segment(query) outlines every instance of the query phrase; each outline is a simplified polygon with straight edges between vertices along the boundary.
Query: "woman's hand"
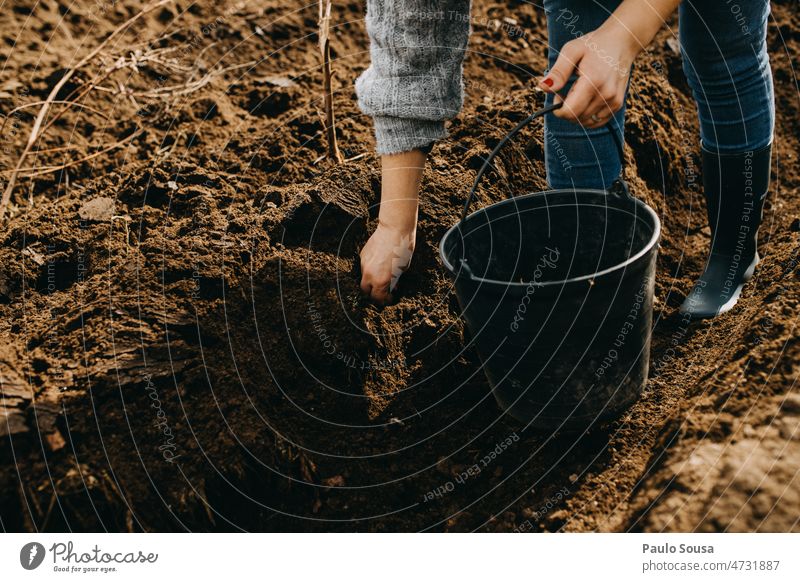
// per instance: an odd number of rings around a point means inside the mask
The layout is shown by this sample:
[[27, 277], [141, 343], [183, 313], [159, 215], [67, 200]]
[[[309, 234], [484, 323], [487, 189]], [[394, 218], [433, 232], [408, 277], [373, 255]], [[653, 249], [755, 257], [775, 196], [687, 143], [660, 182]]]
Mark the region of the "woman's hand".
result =
[[372, 302], [379, 304], [386, 304], [392, 302], [392, 293], [400, 277], [409, 267], [415, 246], [416, 230], [408, 230], [385, 224], [379, 221], [377, 228], [363, 248], [360, 254], [362, 275], [361, 288], [363, 294], [369, 297]]
[[[578, 77], [565, 98], [563, 107], [553, 112], [557, 117], [578, 123], [587, 128], [602, 127], [622, 107], [632, 64], [640, 48], [637, 43], [631, 42], [629, 34], [618, 31], [614, 26], [604, 25], [598, 29], [565, 44], [560, 52], [558, 59], [546, 76], [538, 84], [545, 92], [556, 93], [566, 85], [571, 75], [576, 73]], [[561, 95], [555, 95], [555, 102], [562, 101]]]
[[[658, 31], [679, 5], [681, 0], [624, 0], [601, 27], [564, 45], [556, 62], [549, 73], [538, 84], [545, 92], [556, 93], [564, 87], [572, 74], [577, 72], [578, 78], [570, 90], [562, 107], [553, 113], [558, 117], [579, 123], [588, 128], [599, 127], [606, 124], [614, 113], [622, 107], [632, 63], [639, 52], [650, 43]], [[556, 102], [562, 101], [560, 96], [556, 96]]]
[[427, 155], [418, 149], [407, 152], [382, 156], [382, 190], [378, 226], [361, 251], [360, 256], [362, 278], [360, 284], [361, 292], [376, 304], [386, 304], [392, 301], [392, 292], [402, 274], [409, 266], [415, 246], [418, 205], [418, 195]]

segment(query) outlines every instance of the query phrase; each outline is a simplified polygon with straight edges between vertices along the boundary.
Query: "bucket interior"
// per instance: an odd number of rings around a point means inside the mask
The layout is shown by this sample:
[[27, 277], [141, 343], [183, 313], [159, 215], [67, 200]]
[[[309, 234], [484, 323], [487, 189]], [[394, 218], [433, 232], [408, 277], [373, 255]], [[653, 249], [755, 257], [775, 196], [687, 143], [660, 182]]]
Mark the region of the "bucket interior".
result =
[[644, 204], [633, 199], [609, 195], [601, 191], [560, 190], [521, 196], [480, 210], [467, 217], [459, 230], [455, 228], [447, 234], [442, 246], [443, 257], [453, 271], [458, 271], [462, 252], [460, 242], [463, 233], [467, 264], [475, 277], [509, 283], [550, 283], [591, 276], [620, 265], [647, 248], [652, 241], [656, 226], [651, 212]]

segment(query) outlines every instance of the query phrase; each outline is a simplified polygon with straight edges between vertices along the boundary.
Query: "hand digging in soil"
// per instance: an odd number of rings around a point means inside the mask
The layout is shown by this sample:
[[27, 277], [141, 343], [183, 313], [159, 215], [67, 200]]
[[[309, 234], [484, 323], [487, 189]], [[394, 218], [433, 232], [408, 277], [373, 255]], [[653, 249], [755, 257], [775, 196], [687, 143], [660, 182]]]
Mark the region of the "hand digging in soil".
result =
[[382, 156], [382, 190], [378, 226], [360, 253], [362, 278], [360, 286], [362, 292], [374, 302], [380, 304], [386, 304], [392, 301], [391, 293], [395, 288], [400, 277], [410, 264], [415, 246], [416, 230], [418, 210], [418, 193], [427, 154], [419, 150], [414, 150], [399, 154]]

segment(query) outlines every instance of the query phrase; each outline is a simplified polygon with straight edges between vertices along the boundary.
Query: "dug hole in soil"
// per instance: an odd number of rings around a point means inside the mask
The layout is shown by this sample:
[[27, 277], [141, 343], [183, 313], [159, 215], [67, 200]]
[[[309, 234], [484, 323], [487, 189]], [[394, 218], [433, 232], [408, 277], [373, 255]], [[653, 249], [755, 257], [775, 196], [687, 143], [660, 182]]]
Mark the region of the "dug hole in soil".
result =
[[[338, 135], [346, 162], [325, 160], [316, 3], [275, 2], [168, 2], [130, 25], [65, 83], [19, 176], [0, 235], [0, 520], [2, 530], [521, 531], [792, 531], [800, 529], [800, 425], [798, 301], [800, 101], [793, 67], [800, 52], [800, 19], [791, 0], [775, 0], [769, 34], [778, 110], [772, 185], [760, 238], [763, 260], [734, 310], [711, 321], [686, 325], [677, 310], [702, 268], [709, 240], [701, 189], [697, 119], [671, 32], [664, 30], [637, 62], [629, 104], [626, 138], [627, 179], [634, 194], [656, 209], [662, 220], [650, 376], [641, 399], [619, 419], [579, 435], [533, 433], [498, 410], [466, 334], [452, 288], [438, 260], [437, 243], [457, 216], [481, 160], [505, 133], [544, 100], [534, 83], [547, 64], [544, 14], [526, 2], [473, 2], [474, 31], [465, 65], [466, 105], [432, 153], [424, 178], [416, 254], [393, 305], [377, 309], [358, 295], [358, 252], [374, 227], [381, 180], [368, 118], [357, 109], [352, 82], [369, 63], [361, 2], [336, 2], [331, 33]], [[146, 4], [134, 1], [106, 4], [21, 0], [0, 15], [0, 110], [4, 115], [3, 186], [25, 146], [39, 106], [15, 109], [45, 99], [66, 70]], [[536, 124], [506, 149], [479, 194], [478, 206], [545, 187], [541, 128]]]

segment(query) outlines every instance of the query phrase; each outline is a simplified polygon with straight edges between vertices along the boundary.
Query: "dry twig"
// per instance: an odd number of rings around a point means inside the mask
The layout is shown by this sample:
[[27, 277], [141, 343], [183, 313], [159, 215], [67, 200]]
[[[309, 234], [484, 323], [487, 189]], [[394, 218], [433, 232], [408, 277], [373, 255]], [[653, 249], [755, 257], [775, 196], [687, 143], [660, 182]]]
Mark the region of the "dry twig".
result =
[[53, 173], [83, 163], [128, 143], [143, 133], [143, 130], [140, 130], [127, 137], [97, 152], [73, 161], [63, 164], [41, 168], [32, 167], [28, 168], [16, 168], [6, 172], [33, 172], [23, 177], [30, 178]]
[[[22, 110], [44, 104], [44, 101], [38, 101], [21, 105], [13, 109], [6, 115], [0, 128], [0, 133], [2, 133], [4, 129], [9, 117]], [[108, 116], [101, 111], [84, 104], [76, 103], [72, 101], [60, 100], [55, 100], [50, 102], [53, 104], [65, 104], [69, 106], [75, 106], [89, 110], [101, 116], [106, 119], [109, 119]]]
[[319, 0], [319, 43], [323, 64], [323, 95], [325, 114], [325, 128], [328, 146], [328, 156], [338, 163], [342, 163], [343, 158], [339, 150], [335, 130], [335, 118], [333, 106], [333, 99], [331, 77], [329, 32], [331, 11], [331, 0]]
[[244, 63], [220, 68], [210, 71], [197, 81], [193, 81], [180, 85], [161, 87], [145, 91], [131, 93], [138, 97], [156, 97], [161, 95], [180, 96], [192, 93], [205, 86], [215, 78], [227, 72], [243, 68], [254, 67], [259, 61], [251, 61]]

